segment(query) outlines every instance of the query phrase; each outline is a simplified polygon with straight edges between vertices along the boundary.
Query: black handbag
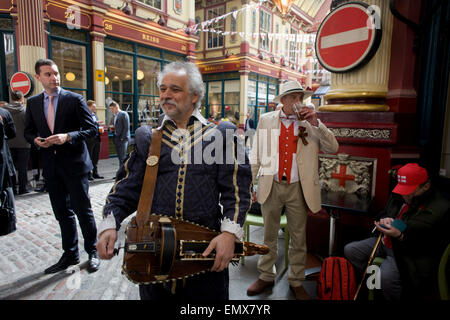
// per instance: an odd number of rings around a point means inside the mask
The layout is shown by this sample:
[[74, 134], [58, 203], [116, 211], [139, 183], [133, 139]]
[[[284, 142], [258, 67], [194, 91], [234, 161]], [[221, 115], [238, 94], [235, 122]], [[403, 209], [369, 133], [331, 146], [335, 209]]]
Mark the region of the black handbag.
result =
[[11, 233], [16, 230], [16, 218], [15, 209], [14, 196], [13, 191], [11, 187], [8, 187], [1, 191], [0, 196], [0, 236], [6, 235]]

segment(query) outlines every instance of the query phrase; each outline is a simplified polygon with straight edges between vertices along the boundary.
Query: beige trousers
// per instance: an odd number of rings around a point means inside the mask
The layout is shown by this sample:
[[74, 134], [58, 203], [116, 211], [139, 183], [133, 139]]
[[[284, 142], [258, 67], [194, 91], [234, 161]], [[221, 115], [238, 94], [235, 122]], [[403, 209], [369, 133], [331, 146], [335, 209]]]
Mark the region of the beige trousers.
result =
[[288, 184], [284, 182], [279, 183], [274, 180], [271, 191], [267, 199], [261, 207], [262, 214], [264, 222], [264, 244], [269, 247], [269, 253], [259, 258], [257, 267], [260, 274], [260, 279], [266, 281], [274, 281], [276, 274], [276, 269], [275, 265], [278, 255], [277, 251], [278, 237], [278, 231], [280, 227], [280, 222], [281, 212], [284, 204], [286, 208], [287, 225], [290, 236], [290, 242], [288, 254], [289, 260], [289, 266], [288, 281], [291, 286], [295, 287], [300, 286], [305, 278], [305, 270], [307, 254], [306, 239], [307, 208], [301, 187], [300, 182]]

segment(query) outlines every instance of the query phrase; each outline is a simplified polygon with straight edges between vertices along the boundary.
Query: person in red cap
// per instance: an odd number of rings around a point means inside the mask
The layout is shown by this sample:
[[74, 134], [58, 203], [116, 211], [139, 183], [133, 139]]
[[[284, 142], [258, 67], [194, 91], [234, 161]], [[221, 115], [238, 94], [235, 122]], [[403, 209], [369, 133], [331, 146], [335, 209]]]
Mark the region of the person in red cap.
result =
[[[383, 239], [374, 256], [386, 258], [380, 267], [380, 286], [385, 300], [416, 299], [422, 299], [432, 297], [437, 291], [437, 277], [439, 261], [444, 250], [450, 241], [449, 233], [450, 219], [450, 200], [445, 198], [439, 191], [433, 188], [426, 169], [415, 163], [409, 163], [398, 169], [397, 174], [398, 183], [394, 188], [385, 209], [375, 221], [376, 230], [383, 234]], [[364, 272], [368, 260], [377, 240], [376, 236], [365, 240], [352, 242], [345, 246], [344, 253], [346, 257], [360, 273]]]

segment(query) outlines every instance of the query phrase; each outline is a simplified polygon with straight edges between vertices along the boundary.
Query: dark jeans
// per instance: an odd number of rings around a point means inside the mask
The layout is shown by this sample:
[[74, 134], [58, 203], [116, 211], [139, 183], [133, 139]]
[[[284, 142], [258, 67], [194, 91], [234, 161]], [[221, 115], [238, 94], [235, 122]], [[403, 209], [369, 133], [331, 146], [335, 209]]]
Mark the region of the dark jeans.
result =
[[[27, 170], [30, 153], [30, 148], [12, 148], [10, 149], [14, 164], [17, 171], [17, 177], [19, 178], [14, 180], [14, 188], [18, 188], [19, 194], [27, 190], [28, 178], [27, 174]], [[18, 179], [18, 183], [17, 182]]]
[[[386, 258], [380, 267], [380, 275], [381, 289], [386, 300], [391, 301], [399, 300], [401, 296], [401, 284], [400, 273], [399, 273], [392, 249], [385, 247], [381, 242], [375, 254], [375, 257], [381, 257]], [[376, 236], [364, 240], [352, 242], [348, 244], [344, 247], [344, 255], [352, 264], [355, 268], [356, 272], [362, 275], [367, 265], [368, 260], [377, 240]]]

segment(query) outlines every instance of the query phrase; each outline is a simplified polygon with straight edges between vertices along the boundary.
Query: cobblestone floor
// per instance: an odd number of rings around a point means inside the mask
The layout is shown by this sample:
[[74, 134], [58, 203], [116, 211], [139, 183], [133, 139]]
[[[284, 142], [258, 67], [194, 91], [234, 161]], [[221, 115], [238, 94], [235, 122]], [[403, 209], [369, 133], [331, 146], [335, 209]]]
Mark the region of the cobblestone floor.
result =
[[[0, 300], [139, 300], [138, 286], [130, 282], [121, 272], [123, 249], [119, 255], [108, 261], [102, 260], [100, 268], [96, 273], [88, 273], [86, 269], [88, 256], [83, 249], [83, 238], [79, 229], [79, 248], [81, 263], [57, 274], [45, 275], [44, 270], [51, 265], [57, 262], [62, 253], [59, 226], [53, 214], [47, 193], [32, 193], [16, 197], [17, 229], [14, 233], [0, 237]], [[230, 300], [237, 300], [257, 299], [266, 300], [292, 300], [293, 296], [288, 287], [286, 270], [281, 272], [284, 268], [284, 239], [280, 233], [279, 246], [280, 255], [277, 262], [277, 267], [280, 273], [272, 290], [258, 296], [250, 297], [246, 295], [246, 289], [258, 276], [256, 265], [259, 256], [246, 257], [244, 265], [240, 264], [230, 267]], [[100, 160], [99, 168], [105, 179], [92, 182], [89, 190], [96, 223], [100, 222], [105, 199], [113, 184], [113, 178], [117, 169], [117, 158]], [[263, 227], [251, 227], [251, 242], [262, 243]], [[122, 227], [119, 233], [119, 243], [123, 244], [124, 232], [129, 218], [122, 223]], [[305, 282], [305, 288], [311, 292], [315, 290], [314, 284], [309, 290]]]

